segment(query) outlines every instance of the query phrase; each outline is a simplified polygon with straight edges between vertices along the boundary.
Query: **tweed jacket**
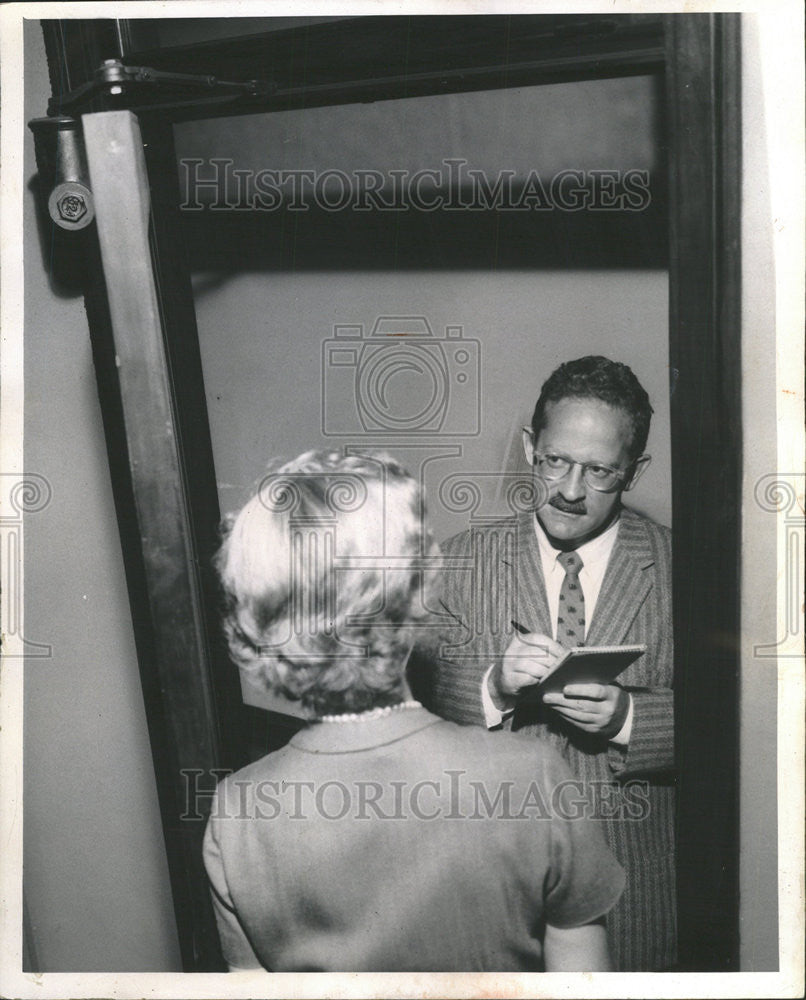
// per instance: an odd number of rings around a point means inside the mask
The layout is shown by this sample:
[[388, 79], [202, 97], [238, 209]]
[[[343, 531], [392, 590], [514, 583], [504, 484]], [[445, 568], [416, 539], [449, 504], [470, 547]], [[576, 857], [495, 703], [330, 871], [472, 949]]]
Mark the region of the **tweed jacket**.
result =
[[[622, 509], [617, 536], [586, 638], [586, 645], [646, 644], [647, 651], [624, 671], [617, 681], [633, 695], [634, 713], [630, 742], [626, 749], [574, 727], [538, 701], [518, 710], [505, 727], [533, 733], [557, 746], [584, 785], [584, 794], [596, 798], [606, 839], [628, 874], [625, 895], [607, 919], [611, 950], [617, 968], [626, 971], [668, 969], [676, 962], [674, 833], [673, 652], [671, 594], [671, 531], [627, 509]], [[471, 529], [444, 542], [443, 604], [448, 616], [432, 681], [431, 702], [436, 713], [463, 724], [486, 725], [480, 696], [482, 680], [490, 664], [503, 655], [513, 636], [513, 620], [535, 633], [553, 635], [532, 512], [494, 524]]]

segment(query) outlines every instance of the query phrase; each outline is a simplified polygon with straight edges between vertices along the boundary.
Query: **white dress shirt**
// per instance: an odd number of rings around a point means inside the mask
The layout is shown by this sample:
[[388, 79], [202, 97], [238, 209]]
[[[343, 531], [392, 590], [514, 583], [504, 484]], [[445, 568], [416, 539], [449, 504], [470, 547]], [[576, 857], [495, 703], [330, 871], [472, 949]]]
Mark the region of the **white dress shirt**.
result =
[[[586, 633], [593, 616], [608, 562], [618, 534], [619, 523], [618, 518], [605, 532], [575, 549], [583, 563], [578, 575], [584, 599], [585, 609]], [[534, 522], [553, 633], [555, 640], [559, 607], [559, 598], [566, 571], [558, 561], [561, 551], [552, 545], [537, 517]], [[498, 709], [489, 693], [488, 680], [494, 666], [492, 664], [482, 680], [482, 700], [486, 723], [489, 728], [500, 724], [511, 712]], [[622, 745], [629, 744], [633, 718], [633, 701], [631, 695], [627, 717], [621, 731], [610, 741]]]

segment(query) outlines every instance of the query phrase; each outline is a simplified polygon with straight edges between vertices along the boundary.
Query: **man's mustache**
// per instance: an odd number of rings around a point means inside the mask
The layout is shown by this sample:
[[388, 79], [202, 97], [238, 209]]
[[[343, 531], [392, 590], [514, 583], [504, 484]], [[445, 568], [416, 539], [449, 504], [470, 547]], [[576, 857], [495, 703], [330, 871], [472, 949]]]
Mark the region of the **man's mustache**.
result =
[[549, 500], [549, 504], [562, 511], [570, 514], [585, 515], [588, 511], [584, 500], [569, 502], [557, 493]]

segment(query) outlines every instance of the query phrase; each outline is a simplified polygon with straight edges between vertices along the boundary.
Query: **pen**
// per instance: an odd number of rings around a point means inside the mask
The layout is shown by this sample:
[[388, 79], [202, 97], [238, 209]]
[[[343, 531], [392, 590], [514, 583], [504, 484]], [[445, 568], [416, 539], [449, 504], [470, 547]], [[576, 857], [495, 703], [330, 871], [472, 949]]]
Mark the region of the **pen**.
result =
[[515, 629], [518, 632], [522, 634], [529, 634], [530, 630], [522, 625], [514, 619], [511, 619], [511, 624]]

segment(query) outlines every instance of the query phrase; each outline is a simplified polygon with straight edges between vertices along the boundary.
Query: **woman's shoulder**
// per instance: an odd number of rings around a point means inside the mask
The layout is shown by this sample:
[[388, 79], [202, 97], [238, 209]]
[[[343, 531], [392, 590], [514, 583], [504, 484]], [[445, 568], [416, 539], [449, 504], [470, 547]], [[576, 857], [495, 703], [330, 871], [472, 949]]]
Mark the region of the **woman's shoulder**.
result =
[[441, 725], [432, 727], [429, 731], [431, 738], [443, 744], [445, 757], [468, 761], [480, 770], [485, 769], [501, 777], [516, 781], [520, 780], [531, 781], [541, 777], [559, 781], [571, 776], [569, 769], [558, 750], [545, 741], [535, 739], [533, 733], [519, 733], [497, 729], [489, 730], [477, 725], [462, 725], [446, 720], [441, 720]]
[[283, 760], [288, 756], [289, 748], [285, 747], [273, 751], [235, 771], [222, 774], [218, 786], [218, 794], [244, 794], [238, 790], [262, 781], [271, 780], [272, 776], [280, 770]]

